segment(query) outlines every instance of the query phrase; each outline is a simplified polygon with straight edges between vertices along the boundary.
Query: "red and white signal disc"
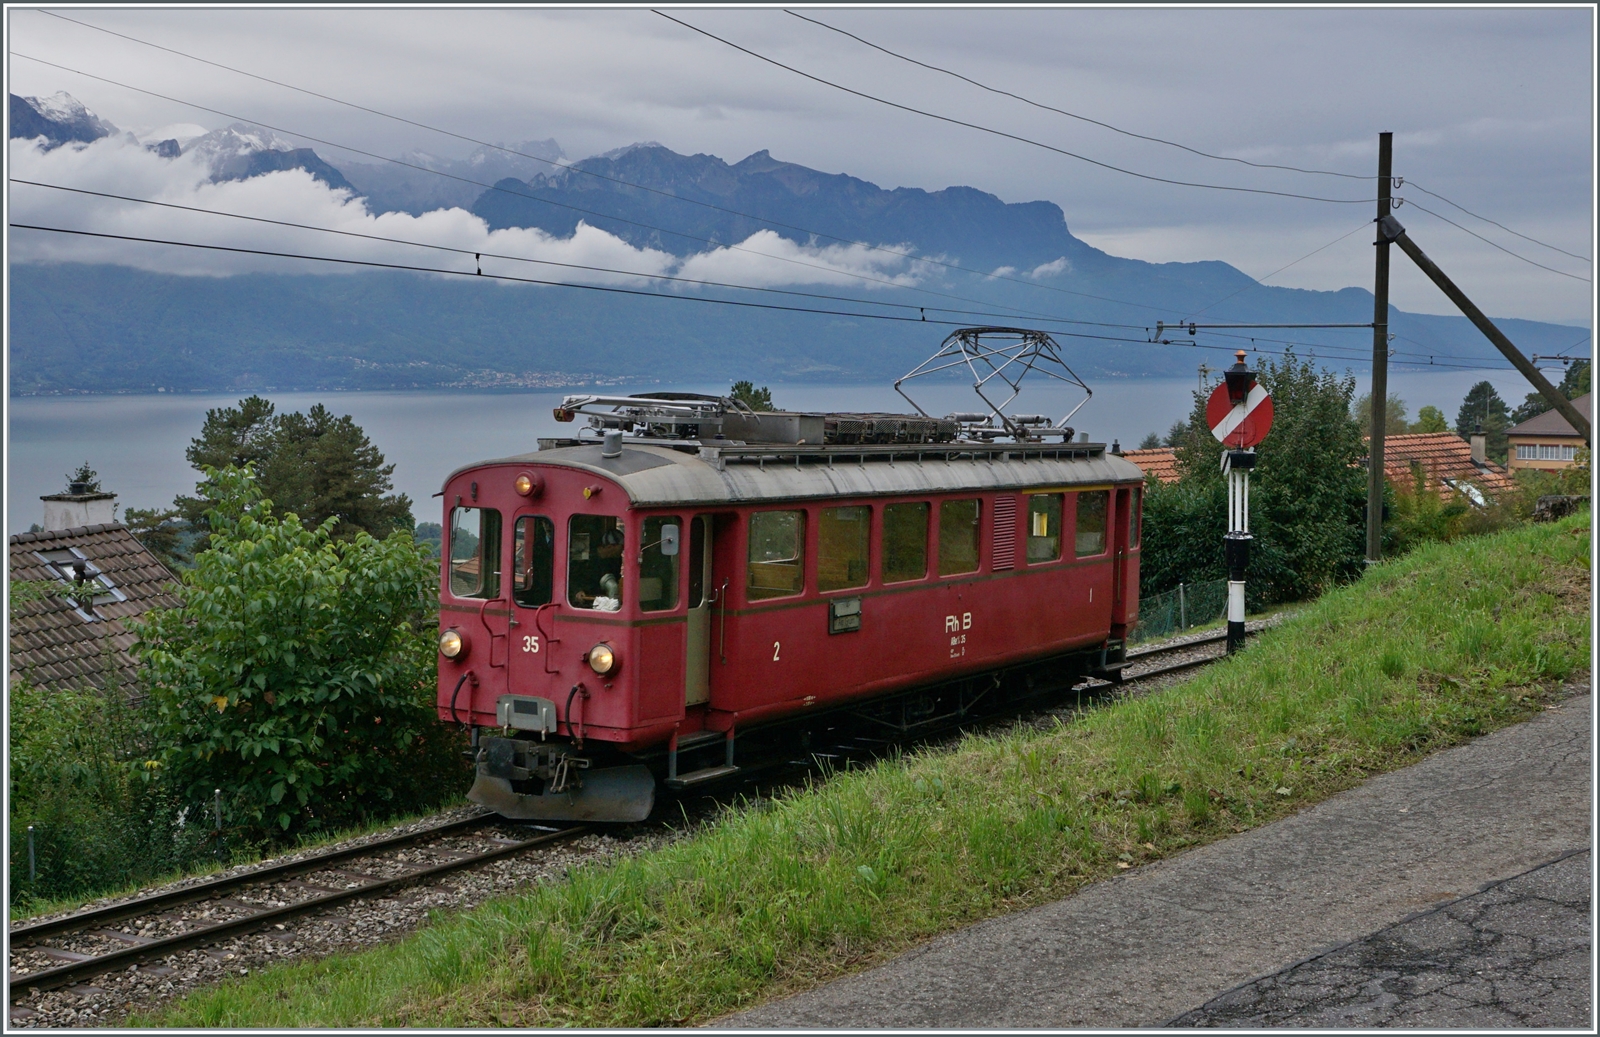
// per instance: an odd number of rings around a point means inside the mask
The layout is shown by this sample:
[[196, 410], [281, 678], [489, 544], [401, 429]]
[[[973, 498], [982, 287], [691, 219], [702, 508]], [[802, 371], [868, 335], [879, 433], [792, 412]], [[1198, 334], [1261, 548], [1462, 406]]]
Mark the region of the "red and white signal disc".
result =
[[1259, 383], [1253, 385], [1242, 405], [1235, 405], [1230, 399], [1225, 382], [1216, 386], [1207, 403], [1206, 419], [1214, 437], [1231, 449], [1251, 449], [1261, 442], [1270, 429], [1273, 416], [1273, 400]]

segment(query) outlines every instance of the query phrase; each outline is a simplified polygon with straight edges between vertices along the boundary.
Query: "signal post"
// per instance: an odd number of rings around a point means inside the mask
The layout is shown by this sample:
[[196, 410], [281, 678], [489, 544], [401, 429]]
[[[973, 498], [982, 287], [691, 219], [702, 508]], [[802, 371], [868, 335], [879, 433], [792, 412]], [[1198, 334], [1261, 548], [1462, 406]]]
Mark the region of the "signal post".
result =
[[1238, 350], [1235, 364], [1225, 371], [1223, 383], [1217, 386], [1207, 403], [1206, 417], [1213, 434], [1224, 446], [1221, 463], [1228, 487], [1228, 529], [1224, 539], [1224, 559], [1228, 570], [1227, 651], [1232, 654], [1242, 646], [1245, 638], [1245, 576], [1252, 537], [1249, 531], [1249, 478], [1256, 461], [1255, 447], [1270, 429], [1273, 413], [1272, 399], [1245, 364], [1245, 351]]

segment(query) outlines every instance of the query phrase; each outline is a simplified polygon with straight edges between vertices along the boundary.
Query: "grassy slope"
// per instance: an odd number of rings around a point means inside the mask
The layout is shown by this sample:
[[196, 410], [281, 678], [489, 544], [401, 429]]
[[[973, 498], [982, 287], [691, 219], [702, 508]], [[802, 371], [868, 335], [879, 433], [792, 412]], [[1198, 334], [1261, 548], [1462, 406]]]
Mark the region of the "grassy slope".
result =
[[1430, 752], [1531, 715], [1553, 683], [1586, 666], [1589, 655], [1589, 516], [1585, 513], [1561, 523], [1419, 550], [1310, 605], [1238, 657], [1158, 695], [1111, 704], [1050, 730], [1019, 730], [837, 776], [820, 789], [735, 812], [696, 838], [448, 918], [399, 944], [355, 955], [285, 966], [193, 995], [153, 1022], [182, 1026], [547, 1025], [628, 1026], [693, 1023], [862, 968], [946, 930], [1063, 895], [1126, 867], [1265, 823]]

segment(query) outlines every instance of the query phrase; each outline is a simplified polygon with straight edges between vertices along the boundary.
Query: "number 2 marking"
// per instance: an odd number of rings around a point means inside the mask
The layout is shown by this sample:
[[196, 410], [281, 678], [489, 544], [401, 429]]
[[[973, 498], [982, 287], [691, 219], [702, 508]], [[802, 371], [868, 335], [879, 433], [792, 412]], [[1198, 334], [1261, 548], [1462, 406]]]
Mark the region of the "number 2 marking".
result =
[[774, 646], [773, 661], [780, 661], [779, 657], [780, 649], [780, 642], [775, 641]]
[[529, 653], [538, 653], [540, 650], [539, 638], [535, 635], [527, 635], [523, 637], [523, 651]]

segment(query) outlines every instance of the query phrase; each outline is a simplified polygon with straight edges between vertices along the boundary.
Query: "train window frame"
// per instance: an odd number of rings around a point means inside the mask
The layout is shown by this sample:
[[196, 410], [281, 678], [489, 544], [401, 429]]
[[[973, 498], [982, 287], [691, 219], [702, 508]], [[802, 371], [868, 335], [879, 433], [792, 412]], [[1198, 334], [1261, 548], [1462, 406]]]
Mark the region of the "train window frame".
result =
[[[780, 598], [789, 598], [804, 594], [806, 589], [806, 554], [808, 526], [806, 509], [773, 509], [750, 512], [746, 523], [746, 552], [745, 596], [747, 601], [764, 601]], [[794, 554], [784, 557], [756, 558], [758, 539], [757, 525], [770, 523], [780, 516], [792, 516], [795, 526], [792, 534]], [[794, 587], [757, 587], [757, 574], [776, 573], [784, 569], [792, 569], [796, 577], [789, 581]], [[774, 566], [783, 567], [775, 571]]]
[[[1080, 490], [1076, 494], [1077, 499], [1074, 506], [1074, 538], [1075, 556], [1080, 559], [1098, 557], [1107, 553], [1110, 545], [1110, 528], [1112, 509], [1110, 488], [1088, 490]], [[1084, 524], [1086, 502], [1099, 500], [1099, 530], [1090, 530], [1090, 535], [1099, 534], [1099, 546], [1086, 550], [1084, 546]]]
[[[640, 548], [637, 559], [638, 574], [634, 581], [640, 612], [663, 612], [676, 611], [680, 603], [680, 592], [684, 566], [682, 549], [684, 522], [680, 515], [648, 515], [640, 523]], [[666, 526], [677, 526], [680, 549], [672, 555], [662, 554], [661, 529]], [[647, 605], [646, 601], [658, 602], [663, 600], [663, 596], [645, 599], [645, 592], [653, 586], [648, 581], [658, 580], [663, 591], [670, 589], [666, 604]], [[645, 576], [646, 566], [652, 557], [670, 569], [670, 575]]]
[[[555, 523], [548, 515], [526, 513], [515, 516], [513, 527], [512, 599], [518, 607], [537, 608], [555, 602]], [[524, 555], [540, 551], [538, 531], [542, 525], [548, 534], [548, 557], [545, 561], [547, 573], [542, 600], [537, 583], [531, 588], [519, 584], [538, 580], [537, 559], [528, 558], [526, 570]], [[525, 525], [534, 529], [533, 552], [526, 551], [527, 535], [524, 531]]]
[[[626, 585], [627, 534], [624, 521], [617, 516], [592, 513], [574, 513], [569, 516], [567, 533], [566, 600], [571, 607], [587, 611], [616, 612], [621, 611]], [[588, 567], [599, 575], [578, 579], [573, 569], [577, 562], [589, 563]], [[599, 593], [606, 589], [606, 575], [615, 575], [617, 595]], [[610, 561], [609, 549], [617, 546], [615, 574], [608, 572], [611, 566], [597, 563]], [[579, 522], [600, 524], [594, 528], [580, 530], [576, 527]], [[580, 594], [589, 595], [591, 604], [585, 604], [577, 599]], [[613, 601], [615, 605], [601, 605], [606, 601]], [[591, 595], [588, 587], [597, 592]], [[611, 538], [614, 532], [619, 539]]]
[[[818, 543], [816, 553], [817, 589], [820, 594], [864, 588], [869, 584], [871, 572], [873, 508], [868, 504], [854, 504], [819, 508], [817, 518]], [[858, 540], [845, 546], [852, 548], [859, 547], [859, 555], [842, 557], [845, 567], [844, 575], [839, 582], [825, 576], [825, 563], [832, 563], [837, 560], [829, 557], [829, 545], [842, 542], [830, 536], [830, 521], [842, 526], [842, 520], [830, 517], [844, 512], [861, 512], [860, 520], [851, 518], [851, 522], [860, 521], [861, 527]], [[855, 564], [859, 564], [859, 578], [852, 575]]]
[[[1027, 527], [1025, 531], [1025, 559], [1028, 566], [1046, 565], [1059, 562], [1063, 559], [1065, 520], [1065, 493], [1061, 491], [1027, 493]], [[1036, 510], [1036, 502], [1054, 502], [1054, 515], [1047, 509], [1041, 512]], [[1054, 544], [1053, 553], [1035, 555], [1036, 550], [1052, 540]], [[1044, 524], [1044, 532], [1039, 532], [1041, 520]], [[1054, 530], [1053, 536], [1049, 530], [1052, 521]]]
[[[498, 600], [501, 571], [501, 517], [498, 509], [458, 505], [452, 508], [447, 529], [448, 543], [444, 545], [447, 589], [452, 597], [474, 600]], [[477, 513], [476, 532], [470, 534], [476, 538], [470, 555], [457, 556], [458, 530], [464, 529], [457, 519], [464, 511]], [[458, 577], [467, 563], [477, 561], [477, 583], [468, 589], [459, 589]], [[492, 564], [485, 565], [486, 547], [493, 549]]]
[[[932, 528], [932, 501], [922, 500], [918, 501], [897, 501], [885, 504], [882, 510], [881, 532], [881, 582], [887, 585], [913, 582], [926, 579], [929, 574], [929, 541]], [[916, 575], [901, 575], [911, 569], [891, 571], [890, 528], [890, 510], [900, 511], [904, 509], [919, 509], [921, 513], [921, 535], [917, 539], [920, 568]]]
[[[983, 497], [962, 497], [940, 500], [939, 514], [937, 573], [941, 578], [968, 575], [981, 571], [983, 561], [982, 554]], [[949, 530], [957, 527], [947, 521], [947, 513], [954, 505], [974, 505], [975, 512], [970, 524], [971, 532], [972, 563], [970, 568], [946, 569], [949, 552], [946, 547], [950, 542], [947, 535]], [[965, 525], [966, 519], [962, 516], [960, 524]], [[966, 564], [962, 561], [954, 564]]]

